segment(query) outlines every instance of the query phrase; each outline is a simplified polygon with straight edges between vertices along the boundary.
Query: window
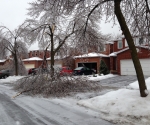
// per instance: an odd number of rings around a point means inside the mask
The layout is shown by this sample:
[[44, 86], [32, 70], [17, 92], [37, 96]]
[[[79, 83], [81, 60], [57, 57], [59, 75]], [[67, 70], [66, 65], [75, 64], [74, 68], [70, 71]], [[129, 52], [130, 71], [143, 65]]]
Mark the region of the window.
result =
[[100, 47], [98, 45], [98, 51], [100, 51]]
[[106, 51], [106, 47], [108, 46], [104, 45], [104, 51]]
[[139, 37], [139, 45], [146, 45], [147, 41], [146, 38], [141, 37], [140, 39]]
[[135, 46], [136, 45], [146, 45], [147, 41], [146, 38], [140, 37], [136, 37], [134, 38], [133, 38]]
[[82, 53], [87, 53], [87, 48], [85, 47], [82, 48]]
[[135, 45], [139, 45], [139, 39], [140, 38], [137, 37], [133, 38], [133, 40]]
[[119, 40], [118, 43], [118, 49], [124, 48], [123, 47], [123, 45], [122, 40]]

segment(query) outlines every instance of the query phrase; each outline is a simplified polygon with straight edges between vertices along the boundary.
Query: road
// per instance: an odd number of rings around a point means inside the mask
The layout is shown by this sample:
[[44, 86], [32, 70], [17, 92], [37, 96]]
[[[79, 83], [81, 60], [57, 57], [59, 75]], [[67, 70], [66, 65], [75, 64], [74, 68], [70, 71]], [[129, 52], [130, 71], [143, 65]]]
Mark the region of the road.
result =
[[[13, 85], [10, 85], [10, 83], [5, 84], [0, 82], [0, 125], [114, 125], [111, 123], [101, 119], [101, 115], [100, 113], [81, 106], [77, 105], [77, 101], [81, 99], [91, 98], [96, 96], [95, 93], [85, 94], [77, 94], [79, 95], [73, 97], [59, 98], [51, 98], [35, 97], [37, 96], [32, 97], [27, 95], [21, 95], [15, 99], [11, 98], [17, 93], [15, 91], [11, 89]], [[96, 82], [101, 85], [102, 85], [102, 90], [99, 94], [98, 92], [97, 95], [103, 94], [109, 91], [123, 87], [137, 80], [136, 76], [116, 76], [118, 77], [114, 77], [102, 80], [100, 82]]]
[[101, 119], [100, 117], [100, 113], [97, 112], [80, 106], [76, 104], [76, 101], [72, 98], [60, 98], [62, 99], [56, 98], [49, 98], [37, 97], [33, 97], [26, 95], [21, 95], [13, 100], [12, 96], [16, 94], [7, 83], [6, 85], [0, 83], [0, 125], [113, 125], [113, 124]]
[[36, 125], [32, 120], [29, 114], [23, 109], [12, 101], [7, 95], [1, 94], [0, 95], [0, 125]]

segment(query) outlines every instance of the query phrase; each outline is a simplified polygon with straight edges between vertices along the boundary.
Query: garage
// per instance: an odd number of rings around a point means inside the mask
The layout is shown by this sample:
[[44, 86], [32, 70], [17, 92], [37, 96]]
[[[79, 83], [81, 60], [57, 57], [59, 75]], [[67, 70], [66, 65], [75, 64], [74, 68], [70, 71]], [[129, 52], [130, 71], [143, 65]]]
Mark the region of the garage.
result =
[[25, 64], [25, 67], [26, 69], [35, 68], [35, 65], [33, 64]]
[[[122, 60], [120, 61], [121, 69], [121, 75], [136, 75], [135, 69], [133, 63], [131, 59], [127, 59], [129, 60]], [[150, 76], [150, 59], [140, 59], [140, 61], [143, 71], [144, 75], [149, 76]]]
[[96, 71], [97, 67], [97, 63], [95, 62], [91, 62], [89, 63], [78, 63], [78, 67], [84, 66], [90, 68], [91, 69], [95, 69]]

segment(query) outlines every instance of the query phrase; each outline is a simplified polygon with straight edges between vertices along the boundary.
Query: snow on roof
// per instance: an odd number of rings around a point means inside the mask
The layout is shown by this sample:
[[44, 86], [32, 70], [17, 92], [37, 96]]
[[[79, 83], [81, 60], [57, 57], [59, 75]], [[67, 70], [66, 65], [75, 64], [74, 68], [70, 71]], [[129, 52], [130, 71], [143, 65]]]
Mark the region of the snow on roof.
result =
[[23, 59], [23, 61], [34, 61], [34, 60], [38, 61], [42, 61], [44, 59], [37, 57], [30, 57], [32, 58]]
[[0, 61], [1, 62], [5, 62], [7, 60], [5, 59], [1, 60]]
[[109, 54], [109, 56], [117, 56], [117, 54], [118, 54], [125, 51], [129, 49], [128, 47], [126, 48], [121, 50], [117, 52], [112, 52], [114, 53]]
[[[118, 54], [125, 51], [129, 49], [129, 47], [126, 48], [121, 50], [117, 52], [112, 52], [114, 53], [109, 54], [109, 56], [117, 56], [117, 54]], [[149, 47], [148, 46], [144, 46], [140, 45], [142, 46], [137, 45], [136, 47], [141, 47], [142, 48], [149, 49]]]
[[140, 48], [150, 49], [150, 47], [149, 46], [141, 45], [136, 45], [136, 47], [142, 47]]
[[104, 54], [98, 53], [92, 52], [94, 53], [90, 53], [77, 56], [74, 56], [74, 58], [80, 58], [93, 57], [109, 57], [109, 56]]
[[108, 55], [111, 57], [112, 55], [113, 57], [117, 56], [117, 52], [114, 52]]
[[114, 41], [110, 40], [112, 41], [106, 41], [105, 44], [114, 44]]
[[[64, 55], [66, 56], [61, 57], [63, 56], [54, 56], [55, 61], [56, 60], [59, 59], [63, 59], [67, 57], [69, 57], [69, 55]], [[45, 60], [51, 60], [51, 57], [50, 57]]]
[[[59, 59], [63, 59], [59, 56], [54, 56], [55, 61], [56, 60]], [[51, 60], [51, 57], [50, 57], [45, 60]]]

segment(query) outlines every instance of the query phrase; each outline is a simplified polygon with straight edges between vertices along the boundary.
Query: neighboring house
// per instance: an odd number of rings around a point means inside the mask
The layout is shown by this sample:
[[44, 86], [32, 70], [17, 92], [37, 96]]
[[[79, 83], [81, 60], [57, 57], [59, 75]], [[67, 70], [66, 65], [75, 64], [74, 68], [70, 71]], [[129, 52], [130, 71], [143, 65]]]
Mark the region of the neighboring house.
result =
[[[57, 67], [61, 68], [62, 67], [66, 66], [71, 68], [74, 69], [74, 59], [72, 57], [68, 56], [60, 57], [62, 56], [55, 56], [54, 60], [55, 58], [54, 66]], [[47, 61], [49, 68], [51, 64], [51, 58], [47, 58]]]
[[1, 61], [0, 59], [0, 66], [2, 66], [6, 63], [6, 59], [2, 59]]
[[74, 57], [75, 61], [75, 67], [85, 66], [91, 69], [92, 69], [96, 70], [97, 73], [99, 73], [100, 63], [101, 59], [104, 60], [109, 69], [110, 69], [109, 66], [110, 59], [108, 55], [100, 53], [98, 53], [92, 52], [94, 53], [90, 53], [77, 56]]
[[32, 58], [23, 59], [24, 64], [27, 70], [28, 69], [33, 68], [37, 68], [41, 66], [43, 61], [43, 59], [38, 57], [30, 57]]
[[[54, 58], [55, 62], [54, 66], [55, 64], [55, 67], [62, 67], [63, 66], [63, 62], [61, 57], [59, 56], [55, 56]], [[49, 68], [51, 64], [51, 58], [49, 58], [51, 57], [47, 58], [47, 61]]]
[[30, 58], [24, 59], [23, 60], [24, 64], [27, 70], [28, 69], [33, 68], [37, 68], [41, 66], [42, 66], [43, 62], [44, 56], [46, 53], [46, 58], [49, 58], [50, 56], [50, 51], [48, 50], [49, 51], [35, 50], [30, 50], [29, 55], [28, 53], [29, 57]]
[[12, 65], [12, 59], [10, 58], [6, 58], [8, 59], [4, 59], [0, 60], [0, 70], [8, 68], [10, 65], [11, 63]]
[[47, 58], [51, 57], [50, 56], [50, 51], [48, 50], [46, 51], [48, 52], [41, 50], [30, 50], [30, 53], [29, 51], [28, 56], [29, 58], [34, 57], [38, 57], [43, 59], [44, 57], [44, 55], [45, 53], [46, 52], [46, 59]]
[[[94, 68], [97, 70], [97, 74], [98, 73], [100, 66], [100, 61], [101, 59], [104, 60], [108, 68], [111, 72], [112, 73], [116, 73], [120, 75], [136, 75], [135, 71], [131, 57], [131, 53], [130, 55], [131, 50], [128, 47], [127, 40], [126, 42], [125, 38], [121, 38], [123, 39], [112, 41], [114, 42], [106, 42], [105, 47], [105, 51], [100, 53], [91, 53], [78, 56], [75, 56], [75, 67], [83, 66], [83, 65], [88, 67], [90, 68]], [[134, 40], [137, 49], [138, 55], [138, 56], [140, 60], [144, 74], [150, 76], [150, 53], [148, 45], [148, 41], [146, 41], [146, 39], [141, 40], [141, 38], [137, 37], [135, 37]]]
[[[127, 41], [126, 41], [124, 37], [122, 40], [118, 40], [113, 43], [110, 49], [112, 50], [110, 54], [109, 53], [110, 59], [110, 70], [115, 71], [119, 74], [122, 75], [136, 75], [135, 69], [131, 58], [131, 51], [128, 47]], [[147, 39], [143, 39], [142, 42], [140, 37], [135, 37], [134, 40], [135, 45], [137, 50], [138, 56], [138, 57], [140, 60], [144, 75], [146, 75], [150, 76], [150, 53], [148, 43], [149, 42], [145, 40]]]

